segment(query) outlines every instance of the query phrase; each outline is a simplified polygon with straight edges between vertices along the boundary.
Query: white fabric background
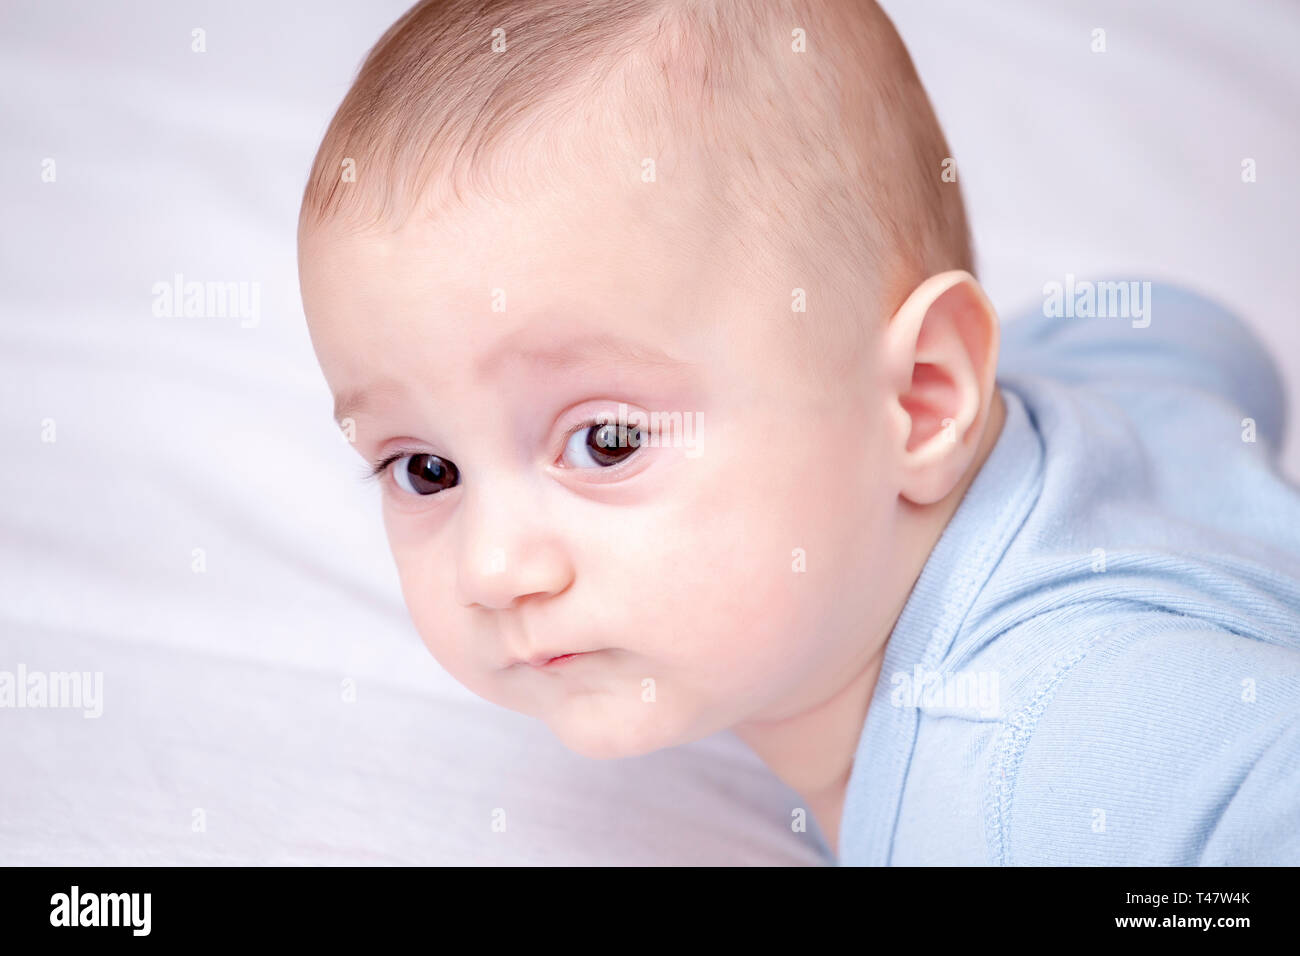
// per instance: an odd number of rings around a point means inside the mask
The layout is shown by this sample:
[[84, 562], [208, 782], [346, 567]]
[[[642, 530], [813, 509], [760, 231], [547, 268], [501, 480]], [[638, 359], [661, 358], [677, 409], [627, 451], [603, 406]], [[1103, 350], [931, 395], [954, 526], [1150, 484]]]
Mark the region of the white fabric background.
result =
[[[367, 48], [407, 3], [129, 2], [114, 5], [6, 0], [0, 10], [0, 417], [6, 466], [0, 470], [0, 670], [103, 671], [105, 715], [94, 721], [70, 711], [0, 710], [0, 863], [818, 863], [814, 836], [790, 832], [790, 810], [801, 803], [729, 734], [632, 761], [592, 762], [566, 752], [541, 725], [477, 700], [440, 671], [406, 621], [371, 488], [356, 480], [362, 466], [329, 422], [329, 398], [313, 361], [297, 295], [294, 231], [301, 186], [321, 132]], [[1094, 273], [1190, 281], [1241, 311], [1284, 363], [1293, 395], [1300, 376], [1300, 339], [1291, 289], [1300, 206], [1295, 180], [1299, 13], [1283, 0], [1241, 6], [1209, 3], [970, 3], [887, 2], [914, 54], [953, 145], [977, 237], [983, 278], [1000, 309], [1037, 304], [1044, 281]], [[261, 282], [261, 324], [248, 330], [232, 319], [163, 319], [152, 316], [152, 286], [181, 272], [187, 279]], [[1094, 26], [1107, 28], [1109, 52], [1087, 52]], [[1240, 183], [1240, 159], [1257, 159], [1259, 183]], [[207, 30], [207, 53], [190, 52], [191, 28]], [[39, 181], [44, 158], [57, 160], [57, 183]], [[207, 573], [191, 572], [192, 549], [206, 550]], [[341, 703], [341, 681], [356, 681], [357, 703]], [[1294, 420], [1287, 467], [1300, 475]], [[507, 811], [506, 833], [489, 829], [494, 808]], [[57, 441], [41, 442], [44, 420], [55, 421]], [[195, 808], [206, 813], [206, 832], [190, 829]]]

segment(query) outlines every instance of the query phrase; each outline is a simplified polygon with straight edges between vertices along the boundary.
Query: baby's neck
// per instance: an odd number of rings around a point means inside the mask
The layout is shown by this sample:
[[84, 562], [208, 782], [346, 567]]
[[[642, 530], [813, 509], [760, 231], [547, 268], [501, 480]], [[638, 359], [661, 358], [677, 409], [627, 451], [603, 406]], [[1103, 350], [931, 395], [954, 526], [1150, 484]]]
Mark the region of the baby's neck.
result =
[[834, 853], [838, 851], [839, 825], [848, 781], [870, 700], [880, 675], [887, 641], [930, 554], [1001, 434], [1006, 411], [1000, 391], [995, 388], [986, 426], [981, 437], [978, 453], [961, 482], [941, 501], [924, 508], [911, 507], [909, 520], [913, 530], [907, 536], [914, 546], [897, 556], [907, 569], [907, 586], [895, 597], [884, 633], [863, 634], [861, 659], [853, 666], [845, 669], [848, 679], [818, 704], [782, 721], [745, 722], [732, 729], [786, 785], [797, 791], [806, 802]]

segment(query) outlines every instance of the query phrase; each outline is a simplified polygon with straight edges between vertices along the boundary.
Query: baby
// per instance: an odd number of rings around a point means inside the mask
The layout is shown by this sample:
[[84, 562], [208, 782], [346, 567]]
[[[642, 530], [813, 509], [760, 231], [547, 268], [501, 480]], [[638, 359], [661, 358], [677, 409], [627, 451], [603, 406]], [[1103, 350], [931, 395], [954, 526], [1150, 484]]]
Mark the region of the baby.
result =
[[1243, 327], [1214, 304], [1171, 287], [1136, 287], [1138, 322], [1108, 314], [1127, 284], [1101, 283], [1067, 312], [1001, 324], [977, 280], [955, 165], [909, 57], [886, 15], [862, 0], [424, 0], [378, 40], [328, 129], [307, 183], [298, 233], [304, 310], [339, 421], [382, 485], [384, 522], [411, 617], [436, 661], [476, 695], [544, 721], [568, 748], [597, 759], [638, 755], [732, 729], [801, 799], [840, 864], [1091, 864], [1300, 863], [1300, 497], [1273, 472], [1284, 404], [1275, 372]]

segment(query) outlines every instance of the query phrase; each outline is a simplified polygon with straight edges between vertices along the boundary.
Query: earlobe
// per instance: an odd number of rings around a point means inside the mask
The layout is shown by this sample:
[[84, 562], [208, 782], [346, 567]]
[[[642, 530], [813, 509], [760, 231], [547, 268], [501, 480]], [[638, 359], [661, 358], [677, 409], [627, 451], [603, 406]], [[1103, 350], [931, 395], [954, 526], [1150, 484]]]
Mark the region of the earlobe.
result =
[[900, 493], [914, 504], [927, 505], [940, 501], [955, 489], [974, 461], [993, 397], [999, 336], [997, 314], [975, 278], [965, 271], [951, 271], [931, 277], [917, 287], [891, 319], [886, 338], [892, 398], [904, 432], [899, 450]]

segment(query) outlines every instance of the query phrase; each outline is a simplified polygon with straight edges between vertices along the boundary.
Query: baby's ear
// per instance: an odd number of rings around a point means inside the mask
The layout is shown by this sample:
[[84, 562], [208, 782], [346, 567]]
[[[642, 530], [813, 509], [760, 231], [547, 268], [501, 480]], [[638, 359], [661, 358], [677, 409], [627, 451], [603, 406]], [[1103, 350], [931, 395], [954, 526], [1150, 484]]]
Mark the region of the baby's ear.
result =
[[900, 468], [900, 494], [917, 505], [929, 505], [944, 499], [960, 482], [976, 456], [993, 401], [999, 340], [999, 322], [993, 307], [976, 279], [966, 271], [950, 271], [930, 277], [918, 287], [890, 319], [885, 332], [885, 363], [892, 410], [898, 424], [896, 458]]

